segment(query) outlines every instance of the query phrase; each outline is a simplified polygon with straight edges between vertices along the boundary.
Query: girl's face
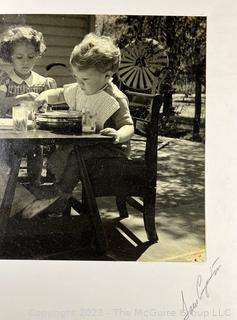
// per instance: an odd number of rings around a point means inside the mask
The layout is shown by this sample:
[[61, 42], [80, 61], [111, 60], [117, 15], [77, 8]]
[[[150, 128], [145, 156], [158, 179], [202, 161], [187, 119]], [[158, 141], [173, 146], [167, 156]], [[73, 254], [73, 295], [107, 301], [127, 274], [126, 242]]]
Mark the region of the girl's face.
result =
[[30, 43], [23, 43], [25, 42], [14, 45], [13, 49], [12, 58], [12, 62], [14, 70], [17, 75], [23, 79], [27, 79], [29, 77], [32, 70], [39, 56], [36, 51], [34, 46]]
[[112, 72], [110, 71], [104, 73], [92, 68], [89, 68], [85, 70], [79, 70], [75, 67], [72, 67], [74, 75], [80, 87], [85, 93], [85, 94], [90, 95], [94, 94], [105, 86], [108, 82], [112, 75]]

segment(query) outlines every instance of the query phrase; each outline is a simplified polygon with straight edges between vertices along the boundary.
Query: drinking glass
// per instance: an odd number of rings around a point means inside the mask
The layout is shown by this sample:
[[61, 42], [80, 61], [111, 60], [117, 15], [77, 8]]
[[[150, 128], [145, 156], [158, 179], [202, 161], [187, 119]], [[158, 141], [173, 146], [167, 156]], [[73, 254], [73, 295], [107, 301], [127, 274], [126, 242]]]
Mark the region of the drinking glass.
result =
[[12, 108], [13, 124], [13, 129], [17, 131], [27, 131], [28, 115], [29, 114], [28, 109], [23, 106], [16, 106]]
[[96, 115], [97, 115], [95, 111], [91, 110], [85, 108], [85, 109], [82, 110], [82, 132], [85, 133], [95, 133], [96, 131]]

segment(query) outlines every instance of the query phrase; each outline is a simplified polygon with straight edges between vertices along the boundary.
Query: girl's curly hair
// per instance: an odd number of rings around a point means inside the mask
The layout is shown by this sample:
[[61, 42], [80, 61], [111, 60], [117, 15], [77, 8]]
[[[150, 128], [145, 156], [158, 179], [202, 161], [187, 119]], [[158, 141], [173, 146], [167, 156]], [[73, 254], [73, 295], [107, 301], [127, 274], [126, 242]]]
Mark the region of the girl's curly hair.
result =
[[45, 52], [46, 48], [46, 46], [43, 35], [42, 33], [36, 30], [29, 26], [11, 26], [1, 35], [0, 42], [0, 58], [4, 61], [10, 63], [12, 62], [12, 56], [14, 45], [23, 42], [30, 43], [34, 46], [37, 53], [37, 54], [41, 55]]

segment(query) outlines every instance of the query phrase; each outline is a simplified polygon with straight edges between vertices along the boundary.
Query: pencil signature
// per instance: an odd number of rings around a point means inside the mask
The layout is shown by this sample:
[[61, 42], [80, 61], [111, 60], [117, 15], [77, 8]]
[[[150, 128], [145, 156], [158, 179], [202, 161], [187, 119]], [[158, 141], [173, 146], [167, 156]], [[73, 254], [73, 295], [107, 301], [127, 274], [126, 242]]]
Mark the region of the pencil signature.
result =
[[196, 281], [196, 297], [193, 301], [189, 306], [187, 306], [184, 295], [183, 291], [181, 289], [182, 307], [182, 312], [184, 316], [184, 320], [188, 320], [197, 308], [199, 304], [203, 297], [209, 298], [209, 290], [208, 292], [209, 285], [212, 279], [216, 276], [219, 271], [221, 267], [221, 264], [219, 264], [219, 257], [215, 259], [210, 268], [210, 275], [206, 281], [203, 281], [203, 277], [199, 274]]

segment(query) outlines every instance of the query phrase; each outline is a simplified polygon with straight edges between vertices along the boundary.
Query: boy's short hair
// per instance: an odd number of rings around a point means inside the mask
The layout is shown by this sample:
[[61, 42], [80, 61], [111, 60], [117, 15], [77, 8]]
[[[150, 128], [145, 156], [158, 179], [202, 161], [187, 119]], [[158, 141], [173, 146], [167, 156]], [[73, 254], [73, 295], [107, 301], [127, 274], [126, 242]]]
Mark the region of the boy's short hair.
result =
[[1, 35], [0, 44], [0, 58], [1, 58], [6, 62], [12, 63], [12, 56], [14, 45], [18, 44], [19, 43], [24, 42], [32, 44], [35, 48], [36, 52], [40, 55], [42, 55], [46, 49], [46, 45], [44, 39], [43, 34], [29, 26], [23, 25], [25, 26], [11, 26]]
[[78, 70], [84, 70], [89, 68], [93, 68], [100, 72], [104, 72], [111, 71], [114, 73], [117, 71], [120, 63], [121, 57], [120, 49], [115, 45], [110, 37], [104, 36], [98, 36], [93, 33], [89, 33], [91, 34], [86, 35], [82, 41], [82, 42], [75, 46], [71, 54], [70, 61], [71, 66], [78, 68]]

